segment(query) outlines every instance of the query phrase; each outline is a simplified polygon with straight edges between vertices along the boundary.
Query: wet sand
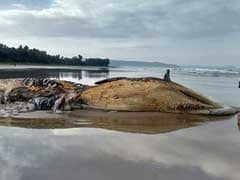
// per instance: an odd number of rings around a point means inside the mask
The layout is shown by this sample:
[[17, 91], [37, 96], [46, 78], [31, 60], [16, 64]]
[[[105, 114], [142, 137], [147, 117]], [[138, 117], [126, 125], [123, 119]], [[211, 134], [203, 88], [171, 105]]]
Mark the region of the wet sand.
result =
[[71, 70], [99, 70], [104, 68], [108, 68], [109, 67], [92, 66], [66, 66], [44, 65], [25, 65], [21, 64], [23, 65], [5, 64], [0, 64], [0, 70], [13, 70], [30, 69], [48, 69], [52, 70], [56, 69], [60, 70], [60, 69], [64, 70], [62, 69]]
[[[1, 119], [0, 134], [0, 180], [43, 180], [77, 180], [81, 179], [88, 180], [120, 180], [124, 179], [139, 180], [177, 180], [181, 179], [188, 180], [240, 180], [240, 174], [239, 170], [240, 164], [240, 137], [238, 116], [228, 117], [221, 119], [211, 119], [193, 116], [189, 117], [182, 115], [173, 115], [165, 114], [157, 115], [153, 113], [147, 114], [116, 114], [112, 112], [97, 114], [90, 112], [74, 112], [65, 119], [60, 119], [56, 117], [51, 121], [44, 118], [49, 115], [37, 112], [35, 116], [38, 120], [34, 119], [32, 113], [27, 121], [22, 121], [10, 119]], [[173, 73], [172, 77], [175, 81], [212, 97], [220, 102], [230, 105], [239, 106], [240, 101], [239, 90], [236, 86], [240, 77], [217, 77], [182, 75]], [[162, 77], [164, 72], [157, 68], [153, 69], [144, 68], [134, 72], [126, 71], [111, 71], [103, 76], [96, 76], [95, 71], [91, 76], [86, 72], [67, 74], [49, 74], [52, 79], [56, 76], [66, 80], [72, 80], [76, 82], [93, 83], [104, 78], [121, 76], [136, 77], [149, 76]], [[14, 75], [10, 71], [7, 75]], [[21, 76], [26, 75], [22, 71]]]

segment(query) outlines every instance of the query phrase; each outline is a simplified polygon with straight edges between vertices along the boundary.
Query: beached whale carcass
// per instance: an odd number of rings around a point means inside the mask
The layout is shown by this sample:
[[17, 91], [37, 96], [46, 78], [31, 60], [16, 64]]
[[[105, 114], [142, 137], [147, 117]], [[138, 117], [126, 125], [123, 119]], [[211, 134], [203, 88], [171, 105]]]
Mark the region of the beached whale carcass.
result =
[[167, 82], [157, 78], [113, 78], [97, 82], [97, 86], [88, 89], [84, 91], [81, 95], [81, 99], [87, 106], [92, 108], [108, 110], [125, 111], [145, 111], [179, 113], [204, 114], [205, 115], [227, 115], [234, 114], [239, 110], [232, 107], [226, 107], [209, 99], [209, 98], [203, 96], [190, 89], [176, 83], [172, 82]]
[[226, 107], [207, 98], [183, 86], [173, 82], [167, 82], [161, 79], [155, 78], [114, 78], [104, 80], [91, 87], [89, 86], [65, 81], [48, 79], [30, 79], [18, 80], [12, 79], [0, 80], [0, 111], [7, 112], [26, 112], [36, 110], [68, 111], [73, 109], [86, 108], [121, 111], [144, 112], [158, 112], [183, 113], [213, 115], [229, 115], [234, 114], [239, 110], [231, 107]]
[[[10, 79], [0, 80], [0, 110], [4, 112], [9, 112], [6, 114], [12, 114], [12, 112], [26, 112], [36, 110], [52, 110], [56, 111], [59, 110], [71, 110], [72, 106], [77, 103], [75, 100], [79, 93], [87, 88], [88, 86], [70, 82], [66, 81], [55, 80], [49, 79], [34, 79], [29, 78], [25, 79]], [[80, 105], [78, 103], [78, 108]]]

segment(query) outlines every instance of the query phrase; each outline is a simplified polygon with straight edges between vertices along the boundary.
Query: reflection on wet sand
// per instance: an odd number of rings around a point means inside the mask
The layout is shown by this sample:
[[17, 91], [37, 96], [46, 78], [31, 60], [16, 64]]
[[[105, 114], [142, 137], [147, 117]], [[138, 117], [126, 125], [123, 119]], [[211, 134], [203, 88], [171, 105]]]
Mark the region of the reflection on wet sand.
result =
[[[70, 77], [75, 79], [80, 80], [84, 77], [97, 78], [105, 78], [108, 76], [109, 72], [109, 70], [107, 69], [89, 70], [71, 69], [51, 69], [51, 70], [44, 68], [34, 69], [28, 68], [30, 69], [3, 69], [1, 70], [0, 79], [20, 78], [26, 78], [30, 77], [35, 78], [56, 78], [54, 79], [62, 78], [66, 78]], [[83, 74], [84, 72], [84, 76]]]
[[233, 117], [217, 117], [201, 116], [193, 115], [161, 113], [143, 112], [133, 113], [135, 112], [110, 112], [87, 110], [77, 110], [63, 115], [59, 115], [53, 114], [46, 112], [44, 118], [42, 112], [34, 112], [26, 115], [9, 118], [0, 119], [0, 126], [8, 126], [28, 128], [47, 129], [80, 128], [99, 128], [116, 131], [135, 133], [154, 134], [165, 133], [185, 128], [193, 127], [201, 124], [205, 122], [213, 121], [226, 120]]
[[91, 78], [98, 78], [107, 77], [109, 73], [109, 70], [107, 69], [101, 68], [103, 69], [97, 70], [89, 70], [84, 72], [86, 72], [85, 75], [86, 77]]
[[238, 115], [238, 128], [240, 132], [240, 112]]

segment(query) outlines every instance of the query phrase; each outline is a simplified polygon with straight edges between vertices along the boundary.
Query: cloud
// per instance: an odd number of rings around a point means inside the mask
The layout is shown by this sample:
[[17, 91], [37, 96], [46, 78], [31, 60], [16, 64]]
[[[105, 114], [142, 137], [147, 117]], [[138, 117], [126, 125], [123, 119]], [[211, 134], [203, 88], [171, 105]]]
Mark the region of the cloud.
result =
[[[29, 45], [39, 45], [35, 47], [46, 49], [47, 44], [53, 45], [47, 50], [55, 53], [54, 49], [64, 55], [75, 55], [75, 50], [65, 54], [66, 48], [60, 47], [58, 41], [65, 43], [70, 47], [72, 39], [76, 44], [75, 49], [82, 50], [89, 56], [107, 56], [111, 58], [125, 59], [128, 58], [150, 60], [158, 60], [158, 58], [163, 56], [168, 57], [167, 63], [196, 64], [208, 63], [217, 64], [227, 64], [225, 63], [237, 64], [240, 54], [236, 51], [237, 47], [237, 41], [240, 29], [240, 1], [232, 0], [163, 0], [159, 1], [153, 0], [122, 0], [120, 1], [112, 0], [45, 0], [41, 1], [33, 0], [11, 0], [0, 3], [0, 33], [1, 39], [11, 45], [17, 42], [23, 43], [29, 43]], [[81, 42], [89, 44], [95, 44], [94, 51]], [[45, 44], [40, 44], [37, 42], [45, 42]]]
[[119, 1], [107, 0], [96, 1], [92, 0], [54, 0], [50, 6], [39, 10], [29, 9], [10, 9], [1, 11], [0, 14], [1, 29], [5, 28], [8, 26], [10, 33], [15, 33], [10, 29], [19, 30], [14, 34], [25, 35], [47, 36], [84, 37], [113, 37], [117, 38], [138, 37], [160, 37], [195, 38], [213, 36], [218, 36], [238, 31], [240, 30], [240, 23], [238, 19], [240, 16], [240, 3], [233, 0], [225, 1], [214, 0], [210, 1], [205, 0], [199, 1], [180, 0], [150, 1], [135, 0], [130, 2], [126, 0]]
[[0, 10], [2, 11], [8, 9], [36, 9], [40, 10], [40, 9], [49, 7], [49, 5], [50, 5], [52, 1], [50, 0], [39, 0], [41, 1], [37, 0], [6, 0], [8, 1], [1, 0], [0, 3]]

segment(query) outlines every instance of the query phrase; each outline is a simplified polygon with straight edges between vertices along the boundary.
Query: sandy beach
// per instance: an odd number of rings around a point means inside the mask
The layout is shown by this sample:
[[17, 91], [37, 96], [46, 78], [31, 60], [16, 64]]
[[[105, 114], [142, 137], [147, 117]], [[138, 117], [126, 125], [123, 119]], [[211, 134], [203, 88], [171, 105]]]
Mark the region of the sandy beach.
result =
[[[101, 111], [80, 110], [62, 114], [55, 114], [51, 112], [33, 112], [0, 119], [0, 159], [1, 165], [0, 176], [7, 177], [5, 173], [14, 174], [13, 180], [30, 179], [25, 176], [30, 176], [40, 180], [44, 176], [56, 178], [56, 174], [61, 174], [61, 179], [77, 179], [84, 174], [88, 180], [96, 178], [103, 180], [109, 179], [120, 179], [116, 177], [138, 180], [143, 178], [153, 180], [162, 178], [167, 179], [192, 179], [198, 177], [198, 179], [231, 179], [236, 180], [240, 179], [239, 168], [239, 127], [237, 115], [217, 118], [202, 116], [179, 114], [149, 113], [121, 113], [113, 111]], [[163, 77], [166, 69], [152, 68], [137, 68], [133, 70], [128, 68], [122, 68], [105, 72], [100, 70], [58, 71], [51, 70], [39, 72], [39, 68], [29, 73], [25, 70], [10, 70], [6, 73], [1, 73], [2, 78], [10, 78], [31, 76], [37, 78], [41, 75], [50, 78], [54, 78], [92, 85], [97, 81], [107, 78], [123, 76], [132, 77]], [[172, 80], [191, 88], [219, 102], [229, 105], [239, 106], [240, 98], [237, 85], [239, 76], [212, 75], [202, 76], [186, 72], [172, 71]]]

